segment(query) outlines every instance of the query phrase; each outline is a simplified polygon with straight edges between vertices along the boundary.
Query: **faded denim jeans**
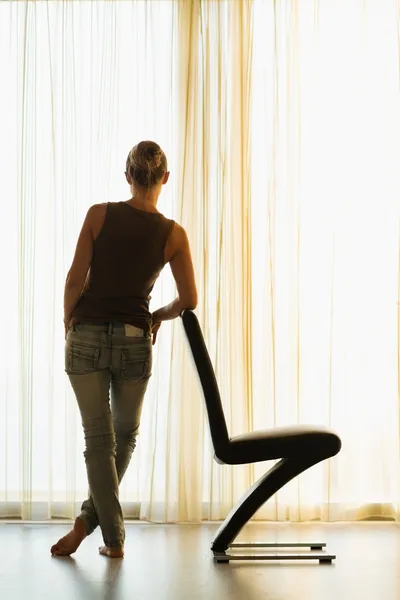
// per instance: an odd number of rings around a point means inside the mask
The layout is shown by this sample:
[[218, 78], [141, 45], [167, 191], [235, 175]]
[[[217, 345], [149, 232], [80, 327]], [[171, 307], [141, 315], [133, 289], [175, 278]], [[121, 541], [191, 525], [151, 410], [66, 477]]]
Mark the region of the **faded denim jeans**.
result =
[[68, 331], [65, 349], [65, 368], [76, 397], [81, 416], [85, 440], [85, 458], [89, 488], [89, 497], [82, 505], [80, 517], [85, 523], [88, 536], [100, 524], [105, 546], [110, 547], [123, 546], [125, 538], [124, 520], [119, 500], [119, 485], [128, 466], [136, 444], [144, 396], [152, 370], [152, 346], [151, 337], [145, 337], [142, 330], [119, 323], [77, 324]]

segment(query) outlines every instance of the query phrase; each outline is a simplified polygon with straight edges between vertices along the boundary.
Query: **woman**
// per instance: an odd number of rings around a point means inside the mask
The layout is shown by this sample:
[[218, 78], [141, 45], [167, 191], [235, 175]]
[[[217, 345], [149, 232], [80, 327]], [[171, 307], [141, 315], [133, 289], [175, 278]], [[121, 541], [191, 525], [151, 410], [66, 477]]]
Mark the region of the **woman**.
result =
[[[73, 262], [66, 281], [64, 300], [64, 319], [66, 335], [66, 370], [77, 400], [85, 436], [85, 457], [90, 494], [83, 504], [72, 531], [51, 548], [51, 554], [65, 556], [74, 553], [85, 538], [100, 524], [104, 542], [99, 553], [111, 557], [123, 557], [125, 533], [122, 511], [118, 498], [119, 484], [128, 466], [136, 443], [143, 401], [152, 369], [152, 348], [162, 321], [177, 318], [183, 309], [194, 309], [198, 301], [195, 280], [187, 234], [181, 226], [163, 216], [157, 209], [158, 198], [169, 177], [166, 155], [155, 142], [144, 141], [135, 146], [128, 155], [125, 174], [132, 196], [129, 201], [94, 205], [89, 209], [79, 237]], [[166, 262], [170, 264], [179, 296], [170, 304], [150, 314], [149, 309], [150, 292]], [[109, 394], [111, 388], [111, 409]]]

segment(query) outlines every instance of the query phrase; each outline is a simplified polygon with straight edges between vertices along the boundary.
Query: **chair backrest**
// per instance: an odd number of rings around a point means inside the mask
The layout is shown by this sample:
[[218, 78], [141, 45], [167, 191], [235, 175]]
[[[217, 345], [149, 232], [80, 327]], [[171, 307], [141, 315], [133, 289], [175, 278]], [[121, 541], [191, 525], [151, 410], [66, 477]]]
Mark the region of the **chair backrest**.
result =
[[229, 442], [229, 436], [218, 386], [214, 371], [205, 343], [198, 319], [194, 313], [189, 310], [184, 310], [181, 315], [185, 331], [197, 370], [203, 391], [208, 418], [210, 431], [216, 457], [219, 458], [225, 455]]

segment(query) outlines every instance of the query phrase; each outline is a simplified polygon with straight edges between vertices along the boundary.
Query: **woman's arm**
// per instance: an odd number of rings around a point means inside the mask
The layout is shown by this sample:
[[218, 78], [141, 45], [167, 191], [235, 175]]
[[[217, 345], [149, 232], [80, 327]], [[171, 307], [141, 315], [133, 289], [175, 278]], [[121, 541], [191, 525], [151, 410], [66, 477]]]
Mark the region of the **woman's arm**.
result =
[[82, 293], [87, 286], [88, 280], [88, 273], [92, 259], [93, 253], [93, 233], [92, 224], [93, 214], [96, 209], [93, 205], [89, 210], [86, 217], [79, 236], [73, 262], [67, 276], [65, 285], [64, 296], [64, 324], [67, 327], [71, 318], [71, 315]]
[[178, 297], [171, 303], [157, 310], [153, 314], [153, 324], [159, 322], [173, 319], [179, 316], [184, 309], [192, 309], [196, 308], [198, 299], [194, 271], [188, 238], [185, 229], [176, 223], [167, 243], [166, 252], [166, 262], [169, 262], [176, 284], [178, 293]]

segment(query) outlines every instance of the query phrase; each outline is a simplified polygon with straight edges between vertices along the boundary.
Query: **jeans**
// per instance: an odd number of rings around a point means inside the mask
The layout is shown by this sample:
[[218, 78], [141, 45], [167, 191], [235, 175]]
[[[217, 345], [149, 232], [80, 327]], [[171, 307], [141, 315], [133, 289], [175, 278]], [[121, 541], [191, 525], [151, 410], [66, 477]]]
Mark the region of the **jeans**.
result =
[[123, 516], [119, 500], [119, 485], [128, 466], [136, 444], [144, 396], [151, 375], [152, 363], [152, 346], [151, 337], [145, 337], [142, 330], [119, 323], [77, 324], [68, 331], [65, 349], [65, 369], [75, 394], [80, 412], [84, 432], [85, 444], [84, 454], [89, 486], [89, 498], [83, 502], [80, 517], [85, 523], [88, 536], [100, 524], [104, 543], [108, 547], [123, 547], [125, 536]]

